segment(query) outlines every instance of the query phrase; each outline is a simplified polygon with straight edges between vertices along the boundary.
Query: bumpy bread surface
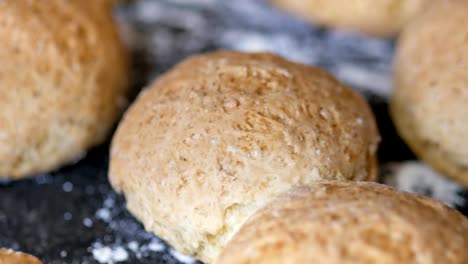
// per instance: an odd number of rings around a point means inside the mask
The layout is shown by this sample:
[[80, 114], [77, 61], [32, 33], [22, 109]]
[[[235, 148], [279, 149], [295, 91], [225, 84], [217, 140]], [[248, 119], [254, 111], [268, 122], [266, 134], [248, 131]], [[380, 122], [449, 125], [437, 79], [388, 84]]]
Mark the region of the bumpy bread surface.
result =
[[253, 215], [227, 245], [216, 264], [277, 264], [300, 264], [304, 263], [343, 264], [351, 263], [414, 264], [436, 264], [440, 263], [455, 264], [468, 263], [468, 219], [456, 211], [429, 198], [401, 192], [386, 186], [374, 183], [340, 181], [317, 184], [311, 187], [300, 187], [292, 190]]
[[48, 0], [46, 5], [42, 1], [30, 0], [0, 0], [0, 172], [0, 176], [18, 178], [52, 170], [82, 157], [88, 148], [103, 141], [117, 118], [125, 101], [125, 96], [128, 79], [128, 67], [126, 51], [120, 41], [111, 13], [110, 2], [106, 0], [89, 1], [75, 0]]
[[376, 36], [382, 36], [386, 37], [395, 35], [401, 31], [405, 24], [423, 10], [432, 0], [366, 0], [271, 0], [274, 5], [291, 13], [299, 16], [307, 20], [326, 26], [344, 28], [362, 32]]
[[441, 172], [459, 181], [468, 187], [468, 38], [468, 1], [462, 0], [448, 0], [438, 2], [407, 28], [399, 41], [395, 65], [395, 88], [393, 97], [391, 101], [391, 111], [393, 119], [399, 132], [417, 156]]
[[376, 151], [379, 138], [373, 116], [364, 98], [341, 84], [329, 74], [317, 68], [294, 63], [268, 53], [247, 54], [234, 52], [217, 52], [190, 58], [172, 69], [143, 92], [125, 115], [117, 130], [112, 143], [110, 167], [110, 180], [116, 190], [125, 194], [129, 210], [144, 223], [146, 229], [153, 231], [185, 254], [192, 254], [208, 263], [214, 259], [230, 237], [253, 212], [277, 195], [296, 185], [310, 185], [319, 180], [329, 179], [374, 180], [376, 176]]
[[43, 264], [40, 260], [33, 256], [24, 253], [18, 252], [12, 251], [14, 250], [4, 249], [0, 248], [0, 264]]

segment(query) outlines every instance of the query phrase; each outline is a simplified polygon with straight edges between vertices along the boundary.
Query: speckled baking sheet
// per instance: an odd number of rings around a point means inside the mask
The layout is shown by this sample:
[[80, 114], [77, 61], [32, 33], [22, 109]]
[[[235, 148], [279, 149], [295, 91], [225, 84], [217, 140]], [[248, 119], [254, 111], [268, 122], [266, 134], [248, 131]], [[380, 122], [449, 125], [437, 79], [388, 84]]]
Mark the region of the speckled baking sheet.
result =
[[[376, 114], [383, 140], [379, 153], [381, 164], [381, 180], [398, 188], [431, 196], [444, 202], [468, 215], [468, 192], [459, 185], [439, 175], [426, 166], [418, 162], [397, 135], [387, 113], [387, 99], [391, 91], [391, 63], [394, 47], [393, 41], [373, 39], [341, 31], [329, 31], [314, 27], [278, 12], [260, 0], [171, 0], [165, 1], [141, 0], [131, 2], [116, 8], [115, 12], [126, 40], [132, 48], [134, 57], [134, 94], [149, 81], [186, 57], [196, 53], [219, 49], [232, 49], [244, 51], [272, 51], [296, 61], [320, 66], [332, 72], [345, 83], [365, 94], [369, 99]], [[28, 252], [39, 257], [46, 263], [194, 263], [193, 259], [180, 255], [155, 236], [145, 232], [143, 228], [125, 209], [124, 199], [112, 191], [107, 179], [108, 143], [90, 151], [85, 159], [60, 171], [23, 181], [0, 183], [0, 246]]]

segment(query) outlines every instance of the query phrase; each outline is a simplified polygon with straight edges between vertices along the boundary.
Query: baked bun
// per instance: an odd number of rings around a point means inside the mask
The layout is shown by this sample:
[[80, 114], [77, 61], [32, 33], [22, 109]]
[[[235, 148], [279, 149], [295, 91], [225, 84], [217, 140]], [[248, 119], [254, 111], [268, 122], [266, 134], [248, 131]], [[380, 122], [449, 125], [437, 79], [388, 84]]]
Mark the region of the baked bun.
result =
[[216, 257], [227, 241], [250, 215], [273, 198], [295, 185], [311, 185], [322, 179], [374, 180], [376, 176], [376, 151], [379, 138], [374, 118], [365, 99], [340, 83], [329, 74], [317, 68], [291, 62], [269, 53], [214, 52], [209, 54], [196, 56], [184, 61], [144, 90], [125, 115], [113, 139], [110, 164], [110, 181], [116, 190], [125, 194], [129, 210], [150, 230], [167, 241], [184, 254], [191, 254], [209, 263]]
[[4, 249], [0, 248], [0, 264], [43, 264], [40, 260], [33, 256], [24, 253], [18, 252], [12, 251], [14, 250]]
[[341, 181], [318, 184], [310, 187], [295, 188], [260, 210], [250, 218], [228, 244], [215, 264], [245, 264], [249, 263], [264, 264], [291, 264], [314, 263], [341, 264], [353, 263], [436, 264], [442, 263], [459, 264], [468, 263], [468, 219], [456, 211], [429, 198], [401, 192], [381, 184], [348, 182]]
[[82, 157], [88, 148], [104, 141], [120, 112], [124, 103], [128, 77], [127, 55], [118, 35], [111, 13], [110, 1], [104, 0], [83, 1], [79, 0], [47, 0], [47, 2], [32, 0], [0, 1], [0, 177], [19, 178], [53, 170]]
[[468, 1], [460, 0], [439, 1], [420, 17], [410, 24], [402, 35], [398, 45], [395, 66], [395, 88], [393, 97], [391, 101], [391, 111], [393, 119], [400, 134], [419, 158], [444, 174], [451, 177], [468, 186], [468, 37]]
[[366, 33], [371, 35], [387, 37], [397, 35], [408, 21], [419, 13], [433, 0], [330, 0], [271, 0], [274, 5], [286, 11], [318, 24], [331, 27], [345, 28]]

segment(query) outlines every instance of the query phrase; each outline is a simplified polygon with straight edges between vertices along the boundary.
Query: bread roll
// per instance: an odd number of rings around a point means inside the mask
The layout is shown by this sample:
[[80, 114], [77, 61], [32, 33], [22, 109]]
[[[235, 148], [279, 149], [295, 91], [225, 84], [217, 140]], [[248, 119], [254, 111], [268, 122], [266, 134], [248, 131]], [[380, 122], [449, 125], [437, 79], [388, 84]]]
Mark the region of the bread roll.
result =
[[125, 194], [129, 210], [143, 223], [147, 230], [154, 232], [184, 254], [191, 254], [208, 263], [214, 259], [230, 237], [250, 215], [274, 197], [295, 185], [311, 185], [321, 179], [375, 180], [376, 175], [376, 151], [379, 138], [374, 118], [364, 98], [341, 84], [329, 74], [320, 69], [290, 62], [273, 54], [261, 53], [214, 52], [209, 54], [196, 56], [184, 61], [144, 90], [125, 115], [113, 139], [110, 164], [110, 181], [116, 190]]
[[395, 88], [393, 97], [391, 101], [391, 111], [393, 119], [400, 134], [419, 158], [441, 172], [468, 186], [468, 47], [468, 1], [462, 0], [439, 1], [407, 28], [399, 41], [395, 64]]
[[429, 198], [401, 192], [381, 184], [348, 182], [343, 181], [318, 184], [311, 187], [302, 187], [294, 189], [273, 202], [253, 215], [233, 238], [215, 264], [222, 264], [264, 264], [296, 264], [309, 263], [344, 264], [359, 263], [404, 264], [459, 264], [468, 263], [468, 219], [456, 211]]
[[38, 259], [37, 258], [27, 254], [19, 252], [16, 252], [12, 250], [4, 249], [0, 248], [0, 264], [42, 264], [42, 262]]
[[120, 40], [110, 10], [110, 1], [104, 0], [85, 1], [79, 0], [49, 0], [45, 2], [33, 0], [0, 0], [0, 173], [0, 177], [22, 178], [33, 174], [51, 171], [82, 157], [90, 147], [103, 142], [118, 116], [124, 103], [128, 78], [127, 54]]
[[432, 0], [329, 0], [271, 0], [273, 4], [286, 11], [318, 24], [332, 27], [345, 28], [366, 33], [371, 35], [387, 37], [397, 35], [407, 22], [421, 12]]

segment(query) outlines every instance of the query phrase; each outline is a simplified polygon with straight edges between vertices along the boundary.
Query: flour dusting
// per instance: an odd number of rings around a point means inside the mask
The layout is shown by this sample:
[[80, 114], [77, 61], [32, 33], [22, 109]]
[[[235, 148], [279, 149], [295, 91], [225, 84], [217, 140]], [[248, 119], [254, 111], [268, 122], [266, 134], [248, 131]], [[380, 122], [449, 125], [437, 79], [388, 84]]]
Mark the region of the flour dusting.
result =
[[[118, 235], [112, 239], [106, 236], [97, 239], [89, 246], [88, 250], [96, 261], [100, 263], [112, 264], [137, 260], [142, 262], [152, 254], [157, 253], [166, 255], [181, 263], [196, 263], [195, 259], [181, 254], [171, 248], [160, 239], [150, 233], [142, 232], [137, 232], [142, 227], [136, 222], [129, 219], [122, 218], [121, 215], [125, 209], [120, 202], [116, 200], [120, 198], [116, 194], [111, 192], [106, 194], [103, 200], [101, 208], [98, 208], [94, 214], [96, 221], [106, 225], [109, 231]], [[83, 220], [83, 225], [91, 227], [96, 224], [90, 217]]]
[[100, 263], [106, 263], [111, 264], [121, 262], [128, 260], [128, 253], [124, 248], [120, 246], [113, 248], [106, 246], [101, 245], [103, 244], [97, 243], [92, 247], [94, 247], [92, 253], [95, 260], [96, 260]]
[[446, 204], [451, 207], [462, 207], [468, 202], [460, 195], [464, 189], [461, 185], [443, 176], [421, 162], [413, 161], [406, 161], [408, 162], [396, 163], [391, 163], [384, 166], [384, 183], [394, 187], [400, 190], [429, 196]]

